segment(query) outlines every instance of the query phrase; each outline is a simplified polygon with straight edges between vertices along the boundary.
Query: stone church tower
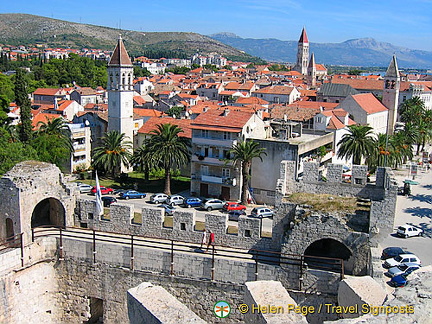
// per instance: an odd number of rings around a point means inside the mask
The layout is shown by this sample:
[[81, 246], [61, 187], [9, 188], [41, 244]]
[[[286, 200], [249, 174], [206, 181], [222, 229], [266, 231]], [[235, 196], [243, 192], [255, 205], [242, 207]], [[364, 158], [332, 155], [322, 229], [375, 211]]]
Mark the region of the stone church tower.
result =
[[304, 27], [301, 34], [298, 44], [297, 61], [295, 66], [294, 69], [304, 75], [307, 75], [307, 71], [309, 58], [309, 43], [305, 28], [306, 27]]
[[398, 109], [400, 85], [400, 74], [398, 68], [396, 57], [394, 54], [389, 65], [384, 78], [384, 83], [383, 96], [382, 101], [385, 107], [389, 109], [388, 113], [387, 132], [391, 136], [394, 132], [395, 124], [397, 119], [398, 113]]
[[122, 40], [121, 36], [119, 36], [118, 43], [113, 53], [108, 66], [108, 82], [107, 86], [108, 96], [108, 131], [118, 130], [121, 133], [124, 133], [127, 141], [133, 141], [133, 96], [134, 92], [133, 87], [133, 66]]
[[307, 69], [307, 84], [310, 86], [308, 87], [315, 88], [316, 86], [316, 78], [317, 80], [316, 73], [316, 67], [314, 53], [311, 54], [311, 59], [310, 59], [308, 68]]

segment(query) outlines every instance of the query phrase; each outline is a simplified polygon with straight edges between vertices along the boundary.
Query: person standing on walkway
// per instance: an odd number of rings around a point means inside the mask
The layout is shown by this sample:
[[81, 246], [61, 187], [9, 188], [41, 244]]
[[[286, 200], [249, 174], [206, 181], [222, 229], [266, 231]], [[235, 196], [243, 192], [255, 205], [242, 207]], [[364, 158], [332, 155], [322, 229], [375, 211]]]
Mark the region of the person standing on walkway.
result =
[[207, 231], [205, 228], [202, 234], [202, 239], [200, 247], [201, 251], [204, 244], [205, 247], [207, 244]]
[[210, 246], [213, 246], [214, 248], [215, 242], [215, 235], [210, 229], [209, 231], [209, 239], [206, 251], [207, 252]]

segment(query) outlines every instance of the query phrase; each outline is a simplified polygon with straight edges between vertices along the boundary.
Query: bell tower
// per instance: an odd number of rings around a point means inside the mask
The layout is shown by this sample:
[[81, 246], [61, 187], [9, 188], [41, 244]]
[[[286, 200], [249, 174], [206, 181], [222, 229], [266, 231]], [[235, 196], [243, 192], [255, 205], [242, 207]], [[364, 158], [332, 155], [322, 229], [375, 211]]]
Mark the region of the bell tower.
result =
[[387, 134], [391, 136], [394, 132], [395, 124], [397, 119], [398, 111], [399, 96], [400, 86], [400, 74], [398, 68], [396, 57], [394, 54], [384, 77], [384, 83], [383, 96], [382, 101], [384, 106], [388, 108]]
[[124, 133], [127, 141], [133, 141], [133, 70], [133, 66], [122, 40], [121, 35], [119, 37], [117, 45], [108, 64], [108, 82], [107, 86], [108, 96], [108, 131], [112, 131], [115, 130], [121, 133]]
[[305, 27], [304, 26], [298, 43], [297, 61], [295, 66], [294, 69], [304, 75], [307, 75], [307, 71], [309, 59], [309, 43]]
[[309, 86], [309, 87], [314, 88], [316, 87], [316, 67], [314, 53], [312, 53], [311, 56], [307, 70], [307, 82]]

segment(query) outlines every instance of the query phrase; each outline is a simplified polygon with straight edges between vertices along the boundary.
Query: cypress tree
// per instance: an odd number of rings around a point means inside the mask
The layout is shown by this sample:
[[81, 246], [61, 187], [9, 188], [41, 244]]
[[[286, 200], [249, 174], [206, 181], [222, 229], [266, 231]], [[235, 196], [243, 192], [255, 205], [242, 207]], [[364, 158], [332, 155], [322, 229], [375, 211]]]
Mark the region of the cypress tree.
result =
[[25, 72], [19, 67], [16, 72], [15, 81], [15, 100], [16, 104], [20, 107], [21, 125], [20, 130], [20, 140], [26, 144], [31, 138], [32, 133], [31, 110], [31, 103], [27, 91], [27, 83], [25, 79]]

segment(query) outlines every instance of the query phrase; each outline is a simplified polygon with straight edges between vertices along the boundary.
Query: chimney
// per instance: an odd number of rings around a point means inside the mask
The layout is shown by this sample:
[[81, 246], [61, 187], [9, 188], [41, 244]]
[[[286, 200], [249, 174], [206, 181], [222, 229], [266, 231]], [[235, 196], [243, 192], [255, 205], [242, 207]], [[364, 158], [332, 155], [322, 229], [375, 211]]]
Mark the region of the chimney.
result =
[[227, 116], [229, 114], [230, 110], [227, 108], [225, 108], [224, 111], [223, 116]]

